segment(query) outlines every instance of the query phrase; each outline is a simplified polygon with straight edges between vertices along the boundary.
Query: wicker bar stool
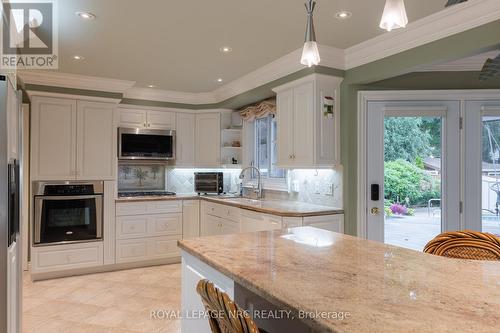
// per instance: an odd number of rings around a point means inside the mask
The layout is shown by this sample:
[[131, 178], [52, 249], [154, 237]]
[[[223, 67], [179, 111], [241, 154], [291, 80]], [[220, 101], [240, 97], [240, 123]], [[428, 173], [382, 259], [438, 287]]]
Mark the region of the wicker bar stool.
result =
[[201, 296], [203, 304], [210, 316], [209, 321], [212, 333], [267, 333], [264, 331], [259, 329], [255, 323], [246, 312], [241, 310], [230, 298], [227, 294], [218, 289], [214, 284], [207, 280], [200, 280], [197, 286], [197, 293]]
[[500, 260], [500, 238], [488, 233], [484, 233], [473, 231], [458, 231], [456, 232], [446, 232], [437, 236], [425, 246], [424, 251], [426, 253], [452, 258], [478, 260]]

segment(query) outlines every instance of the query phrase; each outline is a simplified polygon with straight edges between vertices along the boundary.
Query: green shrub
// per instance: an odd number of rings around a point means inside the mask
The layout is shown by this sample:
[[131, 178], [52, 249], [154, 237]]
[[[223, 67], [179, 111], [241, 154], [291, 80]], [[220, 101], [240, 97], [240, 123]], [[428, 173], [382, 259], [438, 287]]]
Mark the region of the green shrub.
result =
[[385, 190], [385, 198], [393, 202], [404, 202], [405, 198], [409, 198], [409, 202], [411, 206], [426, 204], [430, 198], [440, 198], [439, 182], [436, 181], [417, 166], [403, 160], [395, 160], [397, 161], [385, 162], [385, 180], [384, 184]]

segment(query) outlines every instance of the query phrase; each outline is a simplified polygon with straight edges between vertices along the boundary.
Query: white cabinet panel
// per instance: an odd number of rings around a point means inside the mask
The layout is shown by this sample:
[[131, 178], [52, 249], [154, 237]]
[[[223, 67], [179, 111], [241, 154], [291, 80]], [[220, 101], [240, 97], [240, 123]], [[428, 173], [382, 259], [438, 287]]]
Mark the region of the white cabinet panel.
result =
[[313, 139], [314, 119], [313, 109], [314, 107], [314, 86], [313, 82], [309, 82], [295, 88], [294, 89], [293, 98], [294, 102], [293, 123], [293, 144], [294, 150], [292, 158], [294, 165], [313, 165], [314, 153]]
[[130, 203], [117, 203], [116, 206], [116, 216], [142, 215], [148, 213], [148, 203], [146, 202], [134, 202]]
[[270, 215], [252, 211], [242, 210], [241, 215], [241, 232], [252, 232], [274, 230], [282, 228], [282, 218], [278, 216]]
[[188, 201], [183, 201], [183, 238], [186, 239], [191, 238], [195, 238], [200, 236], [200, 204], [199, 200], [192, 200]]
[[152, 202], [148, 202], [148, 209], [147, 207], [148, 214], [153, 214], [174, 213], [182, 213], [182, 201], [150, 201]]
[[16, 91], [7, 79], [7, 124], [9, 130], [8, 133], [8, 158], [15, 159], [20, 159], [19, 152], [19, 121], [20, 117], [19, 110], [20, 110], [19, 105], [20, 102]]
[[176, 122], [175, 121], [176, 117], [175, 113], [171, 112], [159, 111], [148, 111], [147, 118], [148, 128], [157, 129], [165, 129], [174, 130], [176, 126]]
[[140, 128], [147, 127], [147, 111], [138, 109], [130, 109], [121, 108], [119, 111], [119, 126], [127, 128]]
[[301, 217], [283, 217], [282, 226], [283, 229], [290, 228], [301, 227], [303, 224], [303, 218]]
[[148, 234], [152, 236], [177, 235], [182, 235], [182, 214], [163, 214], [161, 215], [155, 215], [150, 217], [148, 228]]
[[77, 101], [77, 178], [84, 180], [112, 180], [115, 178], [116, 144], [116, 135], [113, 124], [114, 110], [114, 105], [106, 103], [87, 102]]
[[171, 201], [156, 201], [134, 202], [121, 202], [116, 204], [116, 215], [119, 216], [142, 215], [149, 214], [181, 213], [182, 213], [182, 201], [173, 200]]
[[58, 180], [65, 179], [70, 180], [76, 178], [76, 131], [77, 121], [76, 100], [62, 99], [39, 97], [33, 97], [32, 102], [31, 143], [31, 180]]
[[7, 333], [16, 333], [20, 332], [20, 319], [22, 311], [21, 306], [21, 288], [22, 276], [19, 275], [21, 272], [20, 266], [19, 245], [16, 241], [8, 248], [7, 259], [7, 286], [9, 286], [7, 293]]
[[135, 238], [146, 237], [148, 232], [148, 224], [149, 216], [123, 216], [116, 219], [116, 235], [117, 239], [122, 239]]
[[206, 114], [200, 114], [196, 115], [196, 134], [195, 157], [195, 164], [199, 167], [220, 167], [221, 143], [220, 137], [221, 133], [220, 113], [208, 113]]
[[178, 113], [176, 116], [176, 160], [175, 162], [177, 166], [189, 166], [193, 167], [195, 164], [195, 115], [193, 114], [182, 113]]
[[33, 273], [39, 273], [66, 270], [99, 266], [103, 265], [103, 246], [102, 242], [91, 242], [87, 243], [81, 243], [53, 246], [32, 247], [32, 264], [31, 268]]
[[277, 121], [279, 129], [278, 132], [278, 165], [288, 165], [292, 164], [293, 150], [293, 89], [281, 92], [277, 96]]
[[177, 240], [180, 238], [176, 236], [164, 236], [160, 237], [154, 237], [134, 239], [117, 240], [117, 247], [116, 251], [117, 257], [116, 262], [119, 263], [136, 262], [148, 260], [162, 259], [179, 257], [180, 252], [177, 246]]
[[334, 232], [340, 233], [344, 233], [344, 214], [338, 214], [336, 215], [332, 215], [312, 217], [305, 217], [303, 222], [304, 226], [309, 226], [327, 230]]
[[201, 236], [211, 236], [220, 234], [221, 218], [215, 216], [209, 215], [204, 215], [202, 219], [201, 230]]

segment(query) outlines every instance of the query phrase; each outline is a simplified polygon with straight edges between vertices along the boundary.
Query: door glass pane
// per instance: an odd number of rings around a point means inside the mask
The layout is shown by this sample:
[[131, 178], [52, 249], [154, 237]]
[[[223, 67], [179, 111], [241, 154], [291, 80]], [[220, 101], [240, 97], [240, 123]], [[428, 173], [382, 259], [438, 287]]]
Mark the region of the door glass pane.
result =
[[385, 243], [412, 249], [422, 251], [427, 242], [440, 233], [442, 228], [441, 207], [442, 157], [442, 134], [443, 122], [441, 117], [385, 117], [384, 122], [384, 214], [385, 217], [384, 230]]
[[500, 235], [500, 146], [500, 117], [497, 116], [493, 117], [483, 117], [482, 136], [482, 224], [482, 231]]
[[263, 177], [267, 177], [269, 170], [269, 155], [268, 157], [269, 149], [268, 143], [269, 135], [269, 118], [262, 118], [255, 121], [256, 135], [256, 167], [259, 168]]

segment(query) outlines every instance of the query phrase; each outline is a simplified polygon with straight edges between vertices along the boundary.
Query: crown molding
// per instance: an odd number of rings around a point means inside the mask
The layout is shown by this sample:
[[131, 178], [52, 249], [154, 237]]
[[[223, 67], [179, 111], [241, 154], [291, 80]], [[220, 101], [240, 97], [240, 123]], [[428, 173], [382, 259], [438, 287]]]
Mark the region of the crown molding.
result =
[[470, 57], [449, 62], [441, 63], [428, 67], [417, 70], [420, 72], [433, 72], [437, 71], [441, 72], [452, 71], [481, 71], [484, 65], [485, 61], [489, 58], [494, 58], [499, 55], [500, 51], [495, 50]]
[[[446, 37], [495, 21], [500, 19], [500, 0], [471, 0], [451, 7], [411, 23], [405, 28], [381, 35], [344, 50], [324, 45], [318, 45], [321, 56], [321, 66], [335, 68], [341, 70], [347, 70], [379, 60]], [[134, 87], [136, 82], [47, 71], [19, 71], [18, 75], [22, 83], [27, 84], [113, 92], [122, 93], [124, 98], [138, 100], [155, 101], [194, 105], [211, 105], [216, 104], [306, 68], [300, 64], [301, 48], [300, 48], [258, 69], [220, 87], [211, 92], [194, 93]]]
[[106, 78], [65, 73], [49, 71], [25, 70], [18, 70], [18, 76], [22, 84], [26, 85], [27, 84], [68, 88], [87, 90], [112, 92], [119, 93], [123, 93], [131, 88], [135, 85], [135, 81], [129, 81]]
[[446, 9], [411, 23], [405, 28], [386, 33], [351, 47], [345, 50], [346, 59], [345, 60], [347, 70], [379, 60], [411, 49], [486, 24], [500, 19], [500, 1], [496, 0], [470, 0], [470, 1], [455, 5]]

